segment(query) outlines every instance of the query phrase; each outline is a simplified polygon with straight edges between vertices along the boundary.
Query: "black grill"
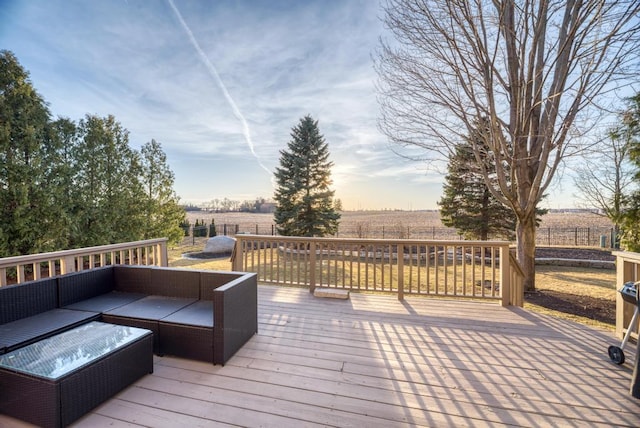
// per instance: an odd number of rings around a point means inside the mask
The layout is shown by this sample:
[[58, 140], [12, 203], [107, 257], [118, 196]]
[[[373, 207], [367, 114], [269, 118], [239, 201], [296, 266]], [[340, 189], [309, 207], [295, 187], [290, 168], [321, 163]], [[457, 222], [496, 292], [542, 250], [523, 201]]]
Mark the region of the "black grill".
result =
[[638, 300], [637, 285], [633, 282], [626, 282], [619, 291], [624, 301], [628, 303], [634, 304], [640, 306], [640, 300]]
[[628, 341], [633, 327], [634, 327], [640, 311], [640, 297], [638, 290], [639, 282], [626, 282], [618, 291], [625, 302], [632, 304], [636, 307], [630, 323], [620, 346], [609, 346], [608, 353], [611, 360], [616, 364], [620, 365], [625, 362], [625, 358], [623, 350]]

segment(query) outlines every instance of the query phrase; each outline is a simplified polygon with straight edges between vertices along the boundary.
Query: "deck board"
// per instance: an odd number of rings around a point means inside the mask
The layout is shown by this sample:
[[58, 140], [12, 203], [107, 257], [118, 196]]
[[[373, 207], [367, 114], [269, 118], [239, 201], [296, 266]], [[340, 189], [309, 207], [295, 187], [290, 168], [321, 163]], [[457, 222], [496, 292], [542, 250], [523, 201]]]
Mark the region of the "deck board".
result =
[[[640, 427], [640, 401], [628, 395], [635, 346], [626, 347], [627, 363], [619, 367], [608, 361], [607, 346], [619, 343], [612, 333], [516, 308], [503, 308], [493, 303], [408, 297], [403, 303], [392, 296], [352, 293], [349, 301], [315, 298], [305, 289], [259, 286], [259, 332], [224, 367], [170, 357], [155, 357], [154, 374], [146, 376], [74, 424], [79, 427], [271, 426], [275, 427], [324, 426], [388, 427], [393, 426], [503, 426]], [[21, 428], [27, 425], [0, 415], [0, 427]]]

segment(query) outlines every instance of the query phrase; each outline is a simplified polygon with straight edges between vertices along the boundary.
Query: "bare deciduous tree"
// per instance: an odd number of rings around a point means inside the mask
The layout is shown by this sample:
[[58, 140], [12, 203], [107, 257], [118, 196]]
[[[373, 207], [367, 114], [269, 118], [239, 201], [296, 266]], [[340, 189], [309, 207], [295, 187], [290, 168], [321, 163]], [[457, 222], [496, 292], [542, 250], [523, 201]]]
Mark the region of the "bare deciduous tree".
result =
[[[380, 128], [394, 143], [409, 150], [406, 156], [438, 161], [446, 158], [457, 142], [470, 133], [478, 118], [488, 117], [491, 127], [487, 143], [496, 160], [497, 180], [489, 180], [489, 171], [482, 171], [488, 186], [500, 201], [514, 210], [517, 218], [517, 256], [525, 274], [525, 289], [535, 289], [535, 258], [536, 208], [563, 159], [583, 148], [585, 129], [594, 126], [593, 112], [597, 112], [599, 96], [618, 89], [639, 64], [640, 2], [636, 0], [616, 1], [592, 0], [493, 0], [386, 0], [384, 21], [396, 40], [383, 41], [375, 62], [378, 73], [381, 109]], [[480, 162], [482, 145], [473, 147]]]

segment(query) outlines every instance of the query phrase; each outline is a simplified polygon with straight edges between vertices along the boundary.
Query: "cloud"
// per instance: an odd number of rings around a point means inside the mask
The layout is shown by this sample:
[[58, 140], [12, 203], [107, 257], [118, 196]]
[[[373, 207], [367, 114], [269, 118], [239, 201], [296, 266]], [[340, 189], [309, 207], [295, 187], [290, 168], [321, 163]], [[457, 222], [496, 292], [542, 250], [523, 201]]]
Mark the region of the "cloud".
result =
[[[377, 131], [378, 106], [374, 86], [376, 75], [370, 58], [383, 31], [377, 1], [314, 1], [224, 2], [181, 2], [175, 4], [202, 53], [198, 53], [168, 2], [89, 2], [77, 0], [54, 0], [46, 2], [22, 2], [10, 12], [0, 11], [0, 43], [15, 52], [55, 114], [79, 119], [87, 113], [103, 115], [112, 114], [129, 130], [132, 145], [140, 145], [154, 138], [162, 143], [176, 176], [176, 190], [185, 199], [208, 200], [207, 193], [230, 197], [252, 194], [269, 197], [272, 191], [269, 179], [252, 158], [252, 149], [267, 171], [273, 171], [290, 137], [291, 128], [307, 113], [319, 120], [320, 130], [327, 140], [334, 163], [333, 176], [342, 191], [362, 201], [388, 188], [387, 201], [398, 200], [401, 206], [420, 198], [420, 187], [431, 178], [416, 165], [391, 153], [386, 138]], [[223, 85], [224, 90], [211, 74], [204, 58], [209, 60]], [[414, 192], [414, 196], [403, 197], [402, 192]], [[247, 128], [252, 146], [247, 143]]]

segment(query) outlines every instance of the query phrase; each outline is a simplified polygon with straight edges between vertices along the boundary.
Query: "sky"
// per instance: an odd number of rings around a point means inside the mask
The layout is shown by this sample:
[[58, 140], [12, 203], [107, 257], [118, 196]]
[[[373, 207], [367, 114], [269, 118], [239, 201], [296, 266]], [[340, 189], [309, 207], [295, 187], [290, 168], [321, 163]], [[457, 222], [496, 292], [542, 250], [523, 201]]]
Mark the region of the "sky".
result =
[[[377, 127], [379, 111], [375, 88], [377, 76], [372, 63], [381, 37], [388, 37], [381, 21], [382, 11], [376, 0], [235, 1], [135, 0], [83, 1], [71, 0], [0, 0], [0, 48], [12, 51], [30, 75], [33, 85], [48, 103], [53, 117], [67, 117], [76, 121], [91, 113], [103, 117], [112, 114], [130, 133], [130, 145], [136, 149], [153, 138], [161, 144], [175, 177], [174, 189], [184, 203], [203, 204], [214, 199], [250, 200], [258, 197], [273, 198], [273, 172], [278, 165], [281, 150], [285, 150], [293, 127], [308, 113], [317, 121], [331, 152], [333, 188], [345, 209], [436, 209], [442, 192], [443, 173], [428, 170], [426, 165], [398, 156]], [[571, 180], [562, 179], [548, 193], [548, 208], [571, 208], [575, 205]]]

